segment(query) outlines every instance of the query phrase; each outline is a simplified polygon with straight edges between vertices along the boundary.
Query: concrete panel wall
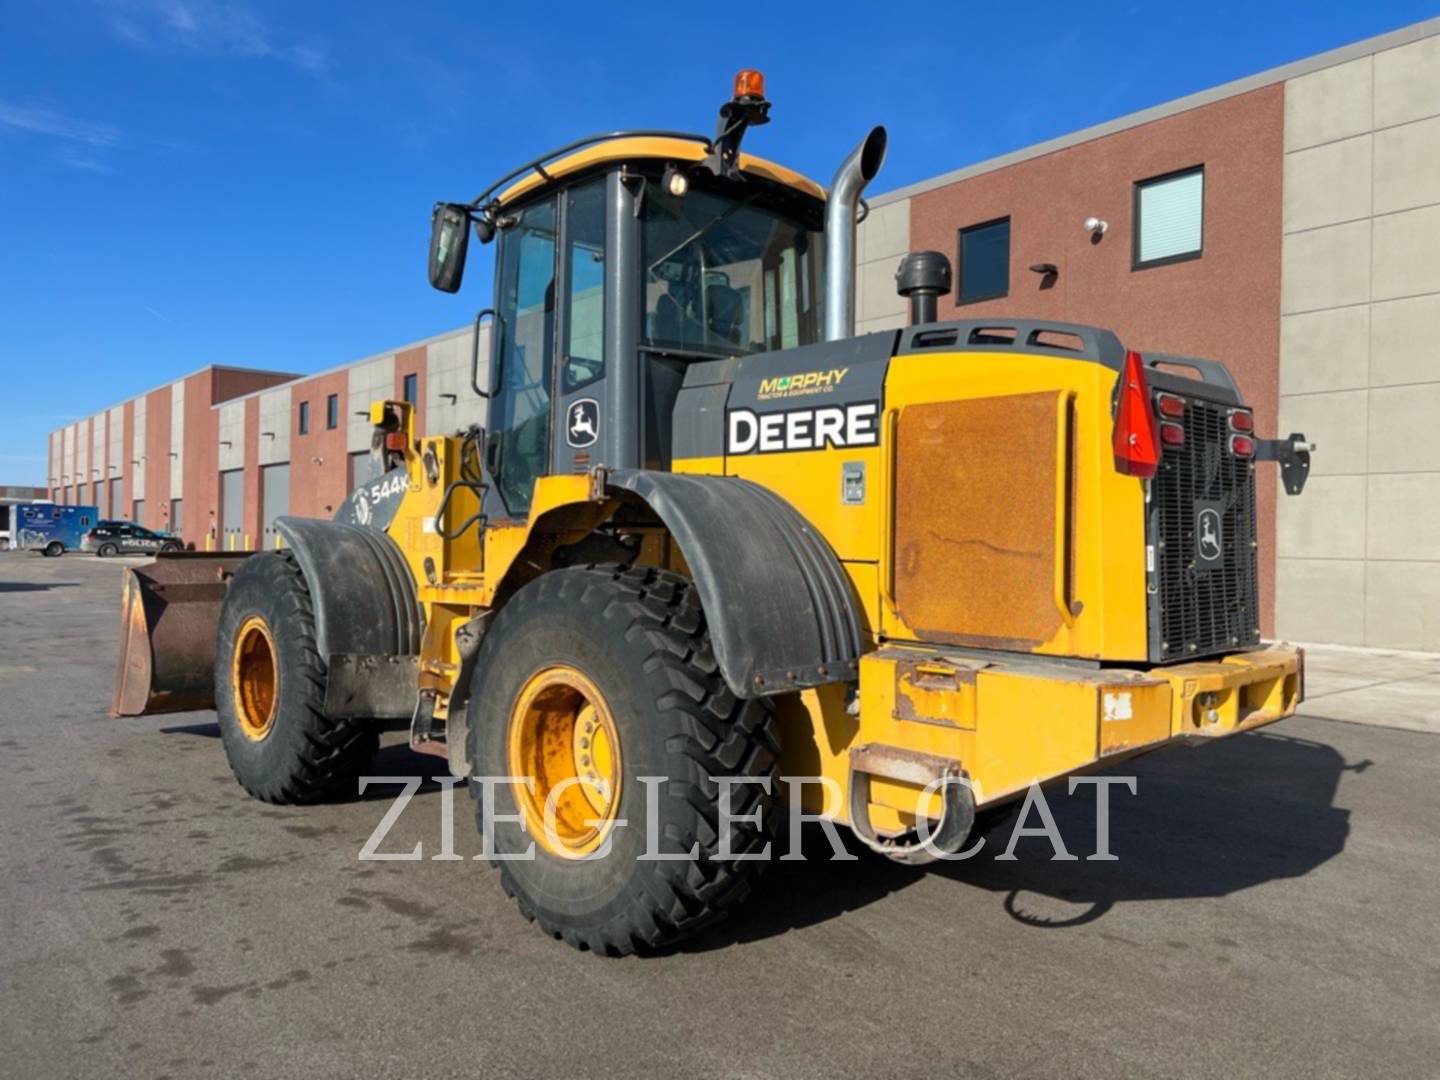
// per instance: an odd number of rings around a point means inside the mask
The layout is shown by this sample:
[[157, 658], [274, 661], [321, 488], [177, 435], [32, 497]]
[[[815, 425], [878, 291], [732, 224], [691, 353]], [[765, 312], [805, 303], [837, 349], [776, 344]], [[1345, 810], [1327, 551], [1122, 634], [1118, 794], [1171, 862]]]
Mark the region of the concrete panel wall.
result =
[[74, 426], [70, 425], [61, 430], [62, 449], [61, 454], [61, 485], [68, 488], [74, 483], [75, 457], [75, 431]]
[[72, 482], [75, 488], [75, 503], [86, 504], [90, 502], [91, 495], [90, 450], [91, 446], [90, 429], [90, 420], [79, 421], [75, 426], [74, 443], [74, 465], [72, 471]]
[[1440, 38], [1430, 37], [1293, 79], [1286, 84], [1285, 178], [1279, 432], [1303, 431], [1319, 445], [1310, 486], [1300, 499], [1278, 496], [1277, 633], [1294, 639], [1409, 649], [1440, 649], [1440, 424], [1440, 352], [1433, 329], [1440, 323]]
[[[425, 434], [446, 434], [461, 430], [475, 423], [484, 424], [488, 421], [485, 402], [474, 394], [470, 377], [472, 332], [467, 330], [428, 344], [426, 351], [426, 397]], [[481, 386], [487, 385], [490, 328], [488, 324], [481, 329], [480, 354]]]
[[347, 452], [353, 452], [370, 449], [372, 429], [368, 419], [368, 408], [373, 401], [394, 397], [395, 363], [393, 355], [348, 368], [348, 393], [340, 399], [346, 408], [346, 415], [343, 422], [347, 433]]
[[[286, 387], [261, 394], [259, 398], [259, 427], [258, 460], [262, 466], [290, 461], [291, 419], [291, 389]], [[324, 421], [322, 401], [320, 423]]]
[[245, 405], [243, 401], [222, 405], [219, 411], [217, 454], [219, 469], [223, 471], [243, 468], [245, 464]]
[[[123, 478], [128, 469], [128, 460], [125, 454], [124, 425], [124, 403], [108, 408], [105, 418], [106, 440], [104, 473], [107, 485], [107, 499], [112, 503], [111, 493], [120, 493], [119, 505], [106, 505], [111, 517], [129, 519], [130, 507], [123, 497], [124, 487]], [[121, 479], [122, 483], [116, 486], [109, 481]]]
[[89, 424], [90, 436], [90, 467], [88, 478], [92, 488], [92, 500], [100, 509], [101, 517], [114, 516], [108, 504], [108, 494], [106, 460], [107, 443], [106, 434], [107, 414], [101, 413], [90, 418]]
[[857, 230], [856, 324], [859, 333], [904, 327], [907, 323], [907, 302], [896, 293], [895, 272], [902, 257], [911, 250], [911, 208], [909, 198], [873, 207]]
[[131, 494], [132, 500], [146, 499], [146, 488], [145, 481], [148, 470], [147, 431], [147, 397], [143, 396], [133, 401], [132, 435], [128, 458], [132, 472], [131, 481]]

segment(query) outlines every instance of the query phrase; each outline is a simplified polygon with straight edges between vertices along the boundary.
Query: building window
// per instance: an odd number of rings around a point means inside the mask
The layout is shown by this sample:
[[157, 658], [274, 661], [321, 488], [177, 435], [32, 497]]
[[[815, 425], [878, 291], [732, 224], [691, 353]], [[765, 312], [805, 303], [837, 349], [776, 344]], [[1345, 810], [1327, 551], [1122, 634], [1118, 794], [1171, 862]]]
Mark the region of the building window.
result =
[[308, 434], [310, 425], [309, 422], [309, 401], [303, 401], [299, 404], [298, 415], [298, 434], [303, 435]]
[[332, 430], [338, 426], [338, 394], [331, 394], [327, 397], [326, 414], [326, 425], [327, 429]]
[[957, 293], [957, 303], [962, 304], [1008, 296], [1011, 223], [1008, 217], [961, 229], [959, 235], [958, 267], [959, 271], [959, 287]]
[[404, 401], [412, 405], [416, 404], [418, 387], [418, 374], [411, 373], [404, 376], [402, 397]]
[[1162, 265], [1200, 257], [1203, 246], [1203, 213], [1204, 171], [1202, 166], [1163, 175], [1136, 183], [1134, 192], [1133, 265], [1136, 269]]

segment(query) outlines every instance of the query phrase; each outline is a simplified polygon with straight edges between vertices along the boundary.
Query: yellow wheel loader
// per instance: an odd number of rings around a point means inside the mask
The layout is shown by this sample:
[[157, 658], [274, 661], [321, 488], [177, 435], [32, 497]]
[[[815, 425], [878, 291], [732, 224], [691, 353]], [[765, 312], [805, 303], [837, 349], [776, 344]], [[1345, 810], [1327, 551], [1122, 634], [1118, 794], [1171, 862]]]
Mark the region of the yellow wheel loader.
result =
[[886, 132], [876, 127], [842, 163], [829, 188], [740, 150], [745, 131], [770, 119], [761, 76], [743, 72], [712, 136], [660, 131], [620, 132], [580, 140], [521, 166], [469, 202], [437, 204], [431, 224], [430, 283], [448, 293], [460, 288], [470, 235], [497, 245], [493, 298], [476, 319], [472, 427], [452, 434], [420, 434], [407, 403], [380, 401], [370, 411], [383, 476], [353, 494], [334, 521], [280, 518], [285, 550], [257, 555], [162, 558], [128, 576], [117, 714], [216, 707], [231, 767], [250, 794], [275, 803], [321, 799], [364, 771], [384, 721], [409, 720], [411, 745], [470, 778], [485, 846], [524, 915], [572, 944], [616, 955], [679, 941], [741, 900], [764, 865], [784, 805], [848, 826], [864, 845], [905, 863], [962, 851], [976, 814], [1049, 782], [1177, 741], [1225, 737], [1290, 716], [1303, 696], [1302, 651], [1259, 639], [1255, 467], [1273, 461], [1297, 494], [1310, 465], [1304, 438], [1262, 439], [1227, 369], [1212, 361], [1130, 351], [1105, 329], [1024, 319], [938, 320], [935, 301], [949, 291], [949, 261], [935, 252], [912, 253], [897, 267], [897, 287], [912, 305], [907, 329], [853, 334], [854, 238], [862, 192], [885, 158]]

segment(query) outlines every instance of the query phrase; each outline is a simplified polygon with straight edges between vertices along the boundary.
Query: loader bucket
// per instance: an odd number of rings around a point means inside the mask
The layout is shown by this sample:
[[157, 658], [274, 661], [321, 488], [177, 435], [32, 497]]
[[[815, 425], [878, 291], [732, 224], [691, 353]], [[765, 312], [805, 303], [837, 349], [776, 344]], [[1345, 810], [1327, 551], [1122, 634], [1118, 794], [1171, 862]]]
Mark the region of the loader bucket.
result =
[[121, 650], [111, 714], [118, 717], [208, 709], [214, 707], [213, 669], [218, 618], [229, 580], [246, 555], [189, 552], [161, 555], [152, 563], [124, 570]]

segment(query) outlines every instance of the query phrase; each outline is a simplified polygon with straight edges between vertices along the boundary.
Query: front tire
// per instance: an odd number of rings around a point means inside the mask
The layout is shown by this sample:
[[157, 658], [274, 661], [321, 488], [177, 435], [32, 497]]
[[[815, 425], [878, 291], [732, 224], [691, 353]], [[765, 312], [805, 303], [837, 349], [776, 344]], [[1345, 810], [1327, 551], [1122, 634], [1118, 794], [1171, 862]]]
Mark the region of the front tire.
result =
[[[766, 703], [735, 698], [718, 670], [698, 597], [688, 580], [657, 568], [599, 566], [552, 571], [526, 585], [501, 609], [480, 648], [472, 683], [468, 749], [474, 777], [535, 776], [534, 793], [519, 784], [494, 784], [495, 820], [488, 822], [477, 784], [477, 823], [499, 854], [522, 854], [534, 840], [534, 858], [527, 861], [492, 860], [523, 916], [573, 946], [615, 956], [672, 945], [721, 917], [744, 899], [766, 864], [778, 819], [774, 786], [779, 756], [774, 716]], [[558, 798], [557, 827], [547, 837], [536, 806], [559, 781], [576, 774], [608, 781], [587, 806]], [[716, 861], [721, 844], [717, 775], [759, 781], [732, 784], [728, 852], [753, 859]], [[638, 860], [646, 851], [649, 814], [658, 824], [658, 852], [673, 855], [699, 849], [695, 860]], [[742, 819], [759, 811], [760, 825]], [[520, 814], [526, 827], [504, 817]], [[663, 777], [646, 785], [640, 777]]]
[[327, 664], [317, 651], [313, 602], [302, 571], [288, 552], [253, 555], [242, 563], [227, 592], [218, 626], [214, 679], [217, 716], [227, 757], [236, 779], [249, 794], [267, 803], [288, 804], [318, 801], [349, 788], [378, 751], [378, 734], [371, 722], [328, 718], [323, 713]]

